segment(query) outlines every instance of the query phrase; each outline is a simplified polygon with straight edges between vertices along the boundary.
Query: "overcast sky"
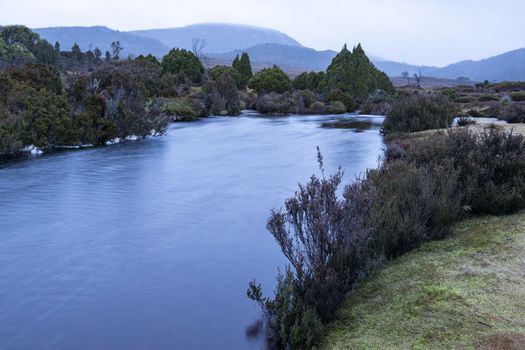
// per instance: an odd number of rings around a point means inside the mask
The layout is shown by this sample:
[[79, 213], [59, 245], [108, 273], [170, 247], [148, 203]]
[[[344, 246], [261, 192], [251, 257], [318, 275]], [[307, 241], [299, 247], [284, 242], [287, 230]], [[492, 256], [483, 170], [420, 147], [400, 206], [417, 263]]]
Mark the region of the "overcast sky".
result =
[[215, 22], [238, 23], [269, 27], [285, 32], [306, 46], [318, 49], [340, 49], [345, 42], [352, 46], [360, 41], [366, 51], [388, 59], [416, 64], [443, 65], [465, 59], [480, 59], [525, 46], [525, 0], [311, 0], [100, 0], [0, 0], [0, 24], [24, 24], [30, 27], [103, 25], [120, 30], [174, 27], [203, 22]]

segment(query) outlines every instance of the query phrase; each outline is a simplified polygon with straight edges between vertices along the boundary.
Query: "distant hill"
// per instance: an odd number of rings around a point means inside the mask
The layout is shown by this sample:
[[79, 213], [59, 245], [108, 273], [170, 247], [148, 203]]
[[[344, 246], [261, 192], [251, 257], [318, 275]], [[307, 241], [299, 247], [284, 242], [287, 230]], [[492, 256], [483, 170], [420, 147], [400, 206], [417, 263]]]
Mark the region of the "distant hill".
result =
[[[330, 50], [319, 51], [301, 46], [293, 46], [277, 44], [261, 44], [242, 50], [236, 50], [231, 52], [219, 54], [214, 53], [205, 55], [214, 60], [225, 61], [231, 61], [236, 55], [246, 51], [249, 55], [252, 62], [259, 66], [267, 67], [276, 64], [284, 68], [288, 71], [296, 72], [309, 71], [324, 71], [338, 52]], [[420, 72], [425, 75], [428, 71], [436, 69], [436, 67], [422, 67], [395, 62], [388, 61], [373, 55], [368, 55], [376, 67], [391, 76], [397, 76], [407, 70], [411, 75]]]
[[[243, 51], [248, 51], [255, 69], [259, 69], [277, 64], [291, 74], [296, 75], [304, 71], [321, 71], [327, 68], [337, 53], [331, 50], [319, 51], [305, 47], [284, 33], [270, 29], [243, 25], [221, 24], [197, 24], [184, 27], [167, 29], [156, 29], [126, 32], [122, 32], [99, 26], [93, 27], [58, 27], [33, 29], [52, 44], [59, 41], [63, 50], [69, 50], [74, 42], [78, 43], [83, 51], [97, 47], [103, 51], [110, 50], [111, 41], [120, 41], [123, 48], [122, 57], [141, 54], [152, 54], [160, 58], [174, 47], [191, 49], [192, 40], [197, 38], [207, 40], [207, 46], [203, 51], [207, 57], [207, 64], [230, 64], [235, 56]], [[464, 61], [441, 68], [414, 65], [386, 60], [369, 54], [370, 58], [377, 68], [394, 77], [399, 76], [405, 71], [411, 75], [420, 73], [424, 76], [456, 80], [460, 77], [466, 77], [473, 81], [513, 81], [520, 80], [525, 81], [525, 48], [478, 61]]]
[[119, 40], [123, 48], [122, 57], [126, 57], [131, 54], [136, 56], [140, 54], [152, 54], [157, 56], [161, 56], [168, 52], [169, 48], [158, 41], [124, 32], [117, 31], [103, 26], [95, 26], [93, 27], [61, 27], [39, 28], [33, 30], [53, 45], [57, 41], [60, 43], [62, 50], [70, 50], [75, 42], [79, 45], [82, 51], [86, 51], [91, 47], [93, 50], [97, 46], [103, 53], [106, 51], [111, 51], [111, 43]]
[[192, 40], [197, 38], [206, 40], [207, 44], [203, 52], [210, 53], [224, 53], [240, 49], [244, 49], [261, 44], [272, 43], [284, 45], [296, 46], [300, 47], [301, 44], [284, 33], [272, 29], [243, 25], [209, 23], [211, 24], [196, 24], [177, 28], [157, 29], [133, 31], [129, 33], [143, 37], [154, 39], [171, 48], [175, 47], [191, 49]]
[[431, 76], [447, 78], [467, 77], [472, 80], [481, 81], [487, 80], [492, 81], [525, 81], [525, 48], [523, 48], [478, 61], [471, 61], [473, 60], [464, 61], [428, 72]]
[[337, 53], [331, 50], [323, 51], [317, 51], [313, 49], [300, 46], [294, 46], [271, 43], [267, 43], [249, 47], [243, 50], [237, 50], [226, 53], [219, 54], [215, 53], [205, 55], [209, 58], [228, 61], [232, 61], [236, 55], [240, 55], [244, 51], [248, 53], [251, 61], [260, 65], [269, 66], [276, 64], [289, 69], [302, 71], [306, 70], [311, 71], [318, 71], [325, 70]]

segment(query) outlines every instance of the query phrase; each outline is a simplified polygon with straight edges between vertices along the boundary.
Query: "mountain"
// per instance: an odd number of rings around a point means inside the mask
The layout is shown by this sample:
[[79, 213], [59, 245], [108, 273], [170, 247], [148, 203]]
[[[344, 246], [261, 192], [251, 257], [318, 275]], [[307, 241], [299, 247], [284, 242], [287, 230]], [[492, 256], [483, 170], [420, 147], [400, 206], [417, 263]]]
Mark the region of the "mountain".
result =
[[523, 48], [478, 61], [467, 60], [469, 61], [464, 61], [431, 71], [428, 74], [435, 77], [449, 78], [466, 77], [476, 81], [482, 81], [486, 80], [493, 81], [525, 81], [525, 48]]
[[232, 61], [236, 55], [240, 55], [243, 51], [248, 53], [251, 61], [260, 65], [269, 66], [276, 64], [284, 68], [300, 71], [320, 71], [325, 70], [337, 53], [329, 50], [325, 51], [317, 51], [313, 49], [300, 46], [294, 46], [271, 43], [267, 43], [249, 47], [243, 50], [237, 50], [225, 53], [218, 53], [206, 54], [206, 57], [213, 59], [228, 61]]
[[175, 28], [143, 30], [128, 32], [145, 38], [154, 39], [171, 48], [175, 47], [191, 49], [193, 39], [206, 39], [207, 45], [202, 51], [208, 53], [224, 53], [240, 49], [245, 49], [256, 45], [270, 43], [300, 47], [301, 44], [284, 33], [270, 29], [252, 26], [228, 24], [208, 23], [210, 24], [198, 24]]
[[[123, 47], [122, 58], [129, 55], [150, 54], [161, 57], [174, 47], [191, 49], [193, 39], [206, 39], [207, 45], [203, 51], [208, 59], [208, 65], [219, 64], [230, 64], [234, 57], [243, 51], [248, 51], [255, 70], [277, 64], [293, 75], [306, 71], [321, 71], [326, 69], [337, 53], [333, 50], [319, 51], [305, 47], [284, 33], [270, 29], [243, 25], [213, 24], [198, 24], [178, 28], [145, 30], [128, 32], [123, 32], [100, 26], [90, 27], [58, 27], [33, 29], [52, 44], [59, 41], [63, 50], [69, 50], [76, 41], [83, 51], [97, 47], [103, 51], [111, 50], [110, 46], [113, 41], [119, 41]], [[455, 80], [459, 77], [466, 77], [474, 81], [513, 81], [520, 80], [525, 81], [525, 48], [477, 61], [464, 61], [440, 68], [414, 65], [386, 60], [376, 56], [368, 55], [376, 67], [390, 76], [401, 76], [402, 72], [408, 72], [411, 76], [420, 72], [424, 76]]]
[[126, 32], [122, 32], [101, 26], [94, 26], [92, 27], [53, 27], [32, 29], [37, 33], [53, 45], [57, 41], [60, 43], [62, 50], [69, 50], [75, 42], [79, 45], [82, 51], [98, 47], [102, 52], [111, 51], [111, 43], [119, 40], [123, 48], [121, 56], [126, 57], [129, 55], [149, 54], [150, 53], [157, 56], [161, 56], [170, 51], [168, 47], [156, 40], [139, 36]]

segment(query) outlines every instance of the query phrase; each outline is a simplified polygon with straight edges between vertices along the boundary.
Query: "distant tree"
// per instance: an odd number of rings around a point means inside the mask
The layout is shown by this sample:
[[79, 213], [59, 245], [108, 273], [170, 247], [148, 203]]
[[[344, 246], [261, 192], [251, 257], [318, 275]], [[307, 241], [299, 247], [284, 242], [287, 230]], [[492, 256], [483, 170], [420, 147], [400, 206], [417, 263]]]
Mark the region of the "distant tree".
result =
[[294, 89], [299, 90], [309, 90], [314, 92], [318, 92], [320, 90], [321, 84], [324, 79], [325, 73], [323, 72], [304, 72], [295, 78], [292, 83]]
[[94, 53], [91, 49], [87, 51], [86, 51], [85, 55], [87, 60], [87, 62], [92, 63], [96, 63], [97, 61], [96, 57], [95, 57]]
[[403, 76], [406, 80], [407, 78], [407, 85], [410, 85], [410, 79], [409, 72], [405, 71], [400, 74]]
[[269, 93], [273, 92], [278, 93], [283, 93], [291, 89], [291, 82], [289, 78], [284, 71], [283, 71], [277, 66], [275, 65], [271, 68], [267, 68], [262, 70], [253, 76], [249, 83], [249, 87], [255, 90], [259, 94]]
[[232, 67], [230, 67], [222, 65], [218, 65], [208, 70], [208, 74], [213, 80], [218, 81], [221, 75], [226, 74], [232, 75], [231, 76], [234, 81], [235, 81], [237, 88], [241, 88], [241, 76], [239, 72]]
[[420, 88], [421, 86], [421, 82], [422, 76], [420, 71], [419, 70], [419, 74], [415, 74], [413, 75], [416, 82], [417, 87]]
[[192, 53], [197, 57], [200, 59], [204, 58], [203, 57], [203, 51], [207, 46], [207, 41], [204, 39], [199, 38], [196, 38], [192, 39]]
[[393, 92], [393, 87], [391, 81], [385, 73], [378, 70], [370, 61], [359, 43], [351, 52], [344, 46], [340, 53], [334, 58], [327, 70], [324, 82], [323, 81], [324, 88], [328, 91], [335, 89], [350, 93], [356, 101], [361, 102], [365, 101], [371, 92], [379, 89], [389, 92]]
[[163, 57], [161, 64], [164, 72], [177, 75], [181, 74], [187, 77], [194, 83], [201, 83], [204, 73], [204, 67], [198, 57], [193, 53], [184, 49], [171, 49], [168, 54]]
[[240, 83], [240, 87], [246, 87], [250, 79], [252, 78], [253, 74], [252, 68], [249, 56], [246, 52], [242, 53], [240, 60], [238, 54], [232, 63], [232, 67], [240, 74], [241, 79]]
[[102, 54], [101, 50], [97, 47], [94, 50], [94, 55], [97, 62], [100, 62]]
[[72, 56], [78, 61], [81, 61], [83, 57], [81, 50], [78, 44], [75, 42], [71, 49]]
[[106, 51], [105, 54], [105, 58], [107, 62], [108, 60], [108, 63], [111, 59], [111, 55], [109, 51]]
[[135, 61], [140, 62], [144, 61], [156, 65], [160, 65], [160, 64], [156, 57], [150, 54], [146, 55], [148, 56], [140, 55], [135, 58]]
[[120, 41], [115, 41], [117, 42], [112, 42], [111, 46], [112, 50], [112, 56], [114, 60], [119, 60], [120, 56], [120, 52], [124, 49], [123, 48], [120, 43]]
[[54, 46], [55, 52], [60, 53], [60, 43], [57, 41], [56, 41]]

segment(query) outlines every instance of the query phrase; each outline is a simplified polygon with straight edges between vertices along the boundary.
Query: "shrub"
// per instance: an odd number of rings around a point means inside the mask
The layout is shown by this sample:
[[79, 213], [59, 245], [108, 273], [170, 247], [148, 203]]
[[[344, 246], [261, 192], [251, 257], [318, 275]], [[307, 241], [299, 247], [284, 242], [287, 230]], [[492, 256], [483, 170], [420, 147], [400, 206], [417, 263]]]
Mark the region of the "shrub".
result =
[[481, 102], [498, 101], [499, 99], [500, 98], [496, 95], [486, 94], [479, 96], [478, 100]]
[[458, 118], [457, 123], [458, 126], [466, 126], [476, 124], [476, 120], [473, 119], [473, 118], [466, 116], [462, 116]]
[[320, 88], [325, 76], [324, 72], [315, 73], [317, 72], [304, 72], [296, 77], [292, 82], [293, 88], [299, 90], [309, 90], [319, 92]]
[[524, 101], [525, 101], [525, 92], [521, 91], [519, 92], [512, 92], [510, 95], [513, 101], [519, 102]]
[[459, 96], [456, 90], [452, 88], [446, 88], [441, 91], [441, 93], [446, 97], [451, 101], [455, 103]]
[[290, 112], [290, 104], [287, 98], [283, 95], [275, 93], [268, 93], [270, 94], [265, 94], [258, 97], [255, 103], [257, 111], [264, 114], [286, 114]]
[[463, 103], [467, 104], [469, 103], [473, 103], [479, 100], [474, 96], [470, 95], [461, 95], [455, 99], [455, 102], [459, 103]]
[[289, 78], [284, 71], [283, 71], [277, 66], [275, 65], [271, 68], [267, 68], [260, 71], [252, 77], [249, 83], [249, 87], [255, 90], [259, 94], [272, 93], [270, 92], [279, 93], [283, 93], [291, 89], [291, 82]]
[[[285, 202], [285, 211], [273, 211], [267, 223], [267, 228], [277, 241], [290, 264], [284, 275], [279, 275], [274, 299], [263, 298], [260, 288], [255, 282], [251, 283], [248, 292], [249, 297], [260, 303], [269, 319], [278, 346], [285, 347], [289, 344], [294, 348], [310, 347], [318, 339], [315, 335], [321, 331], [321, 321], [328, 320], [358, 277], [370, 231], [364, 220], [372, 202], [372, 193], [363, 191], [359, 182], [346, 187], [342, 200], [336, 196], [343, 174], [341, 170], [327, 178], [312, 176], [306, 185], [301, 185], [295, 195]], [[320, 167], [323, 174], [322, 157], [318, 155]]]
[[163, 57], [161, 65], [164, 72], [172, 74], [182, 74], [186, 76], [194, 83], [201, 83], [204, 73], [204, 68], [198, 57], [191, 52], [184, 49], [171, 49], [168, 54]]
[[505, 106], [500, 110], [499, 119], [505, 120], [509, 123], [524, 123], [525, 121], [525, 105], [522, 105], [514, 103], [509, 105]]
[[344, 112], [348, 111], [350, 112], [355, 110], [359, 107], [358, 106], [354, 99], [351, 95], [340, 90], [335, 89], [330, 91], [327, 96], [327, 101], [332, 102], [342, 102], [343, 106], [346, 110]]
[[405, 148], [404, 160], [415, 163], [418, 167], [425, 166], [431, 168], [446, 166], [452, 162], [453, 169], [458, 172], [458, 183], [457, 190], [461, 195], [462, 206], [470, 208], [474, 214], [492, 214], [511, 213], [525, 207], [525, 140], [523, 136], [491, 129], [480, 135], [475, 134], [468, 130], [458, 129], [435, 135], [431, 138], [411, 141]]
[[343, 103], [344, 102], [338, 101], [332, 101], [334, 102], [330, 102], [326, 109], [326, 112], [330, 114], [342, 114], [346, 112], [348, 110], [347, 109]]
[[369, 172], [368, 179], [375, 190], [376, 197], [368, 224], [373, 227], [372, 250], [374, 255], [390, 258], [399, 256], [416, 248], [426, 241], [445, 237], [449, 232], [451, 226], [460, 215], [460, 198], [456, 191], [457, 173], [449, 163], [433, 167], [429, 166], [419, 166], [415, 164], [403, 161], [392, 161], [376, 171]]
[[173, 119], [181, 120], [193, 120], [196, 116], [194, 111], [192, 107], [186, 100], [182, 99], [177, 99], [175, 100], [164, 100], [162, 103], [162, 110], [165, 114]]
[[410, 97], [401, 99], [394, 104], [391, 111], [385, 119], [383, 129], [383, 133], [410, 132], [415, 132], [430, 129], [436, 129], [449, 127], [452, 123], [455, 112], [455, 107], [447, 98], [442, 95], [415, 95]]

